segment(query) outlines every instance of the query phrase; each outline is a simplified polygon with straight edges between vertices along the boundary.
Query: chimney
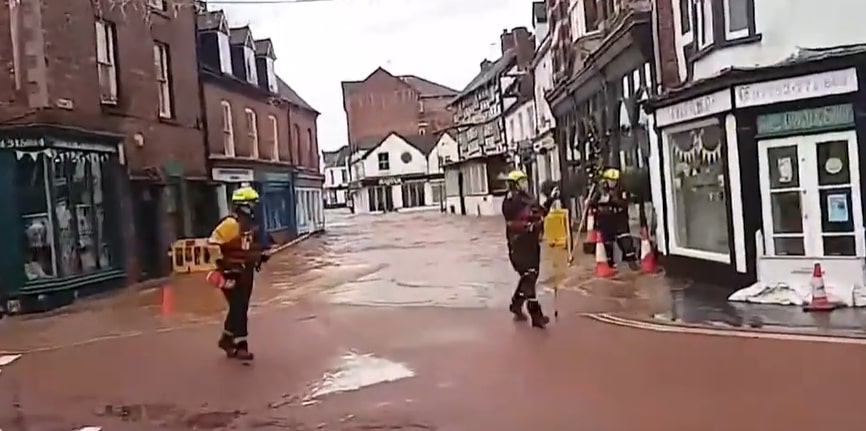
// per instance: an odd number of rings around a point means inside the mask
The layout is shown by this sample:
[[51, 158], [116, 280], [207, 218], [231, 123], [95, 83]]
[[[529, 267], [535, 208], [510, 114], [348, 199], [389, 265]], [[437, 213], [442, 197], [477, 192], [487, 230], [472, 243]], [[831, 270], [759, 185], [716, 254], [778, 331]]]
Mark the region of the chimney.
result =
[[528, 68], [532, 61], [535, 51], [535, 40], [533, 36], [526, 27], [517, 27], [511, 30], [512, 39], [515, 47], [517, 58], [517, 65]]
[[482, 71], [488, 68], [492, 63], [491, 61], [485, 58], [480, 64], [480, 68]]
[[500, 37], [501, 45], [501, 52], [503, 56], [506, 52], [515, 47], [515, 41], [513, 35], [507, 29], [503, 29], [503, 31]]

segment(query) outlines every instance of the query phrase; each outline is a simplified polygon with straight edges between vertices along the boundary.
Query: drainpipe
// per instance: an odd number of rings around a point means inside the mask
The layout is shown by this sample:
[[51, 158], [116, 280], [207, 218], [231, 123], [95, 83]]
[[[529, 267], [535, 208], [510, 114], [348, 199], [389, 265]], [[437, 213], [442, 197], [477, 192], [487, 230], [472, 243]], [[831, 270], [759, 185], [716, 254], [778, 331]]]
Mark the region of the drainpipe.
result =
[[[203, 82], [200, 63], [201, 45], [199, 38], [199, 30], [197, 17], [200, 11], [206, 10], [206, 1], [199, 1], [193, 8], [194, 14], [193, 19], [194, 25], [194, 29], [196, 64], [196, 76], [198, 88], [198, 95], [201, 113], [200, 123], [203, 133], [203, 151], [206, 174], [207, 178], [211, 176], [212, 168], [209, 156], [209, 130], [207, 116], [207, 109]], [[213, 198], [217, 198], [216, 194], [219, 189], [215, 189]]]

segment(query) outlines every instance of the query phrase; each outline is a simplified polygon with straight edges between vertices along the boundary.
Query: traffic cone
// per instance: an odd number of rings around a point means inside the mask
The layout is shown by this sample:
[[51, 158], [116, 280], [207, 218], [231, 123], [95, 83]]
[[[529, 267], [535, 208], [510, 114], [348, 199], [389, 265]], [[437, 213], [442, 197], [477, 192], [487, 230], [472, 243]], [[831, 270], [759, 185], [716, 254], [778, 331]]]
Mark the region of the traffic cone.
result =
[[811, 302], [804, 306], [804, 311], [831, 311], [839, 308], [839, 304], [831, 303], [828, 299], [823, 278], [823, 272], [820, 263], [815, 263], [811, 280], [812, 294]]
[[589, 210], [587, 213], [587, 222], [586, 220], [587, 233], [585, 239], [583, 243], [583, 250], [585, 254], [592, 254], [596, 252], [595, 244], [600, 243], [600, 237], [599, 233], [595, 228], [595, 219], [594, 210]]
[[641, 257], [641, 272], [645, 274], [652, 274], [658, 272], [658, 265], [657, 258], [650, 241], [648, 231], [646, 227], [641, 227], [641, 241], [640, 245]]
[[596, 243], [595, 258], [596, 262], [595, 275], [597, 277], [607, 278], [612, 277], [616, 274], [616, 270], [609, 265], [605, 247], [603, 242], [599, 240]]
[[173, 286], [167, 285], [162, 287], [161, 310], [162, 315], [168, 315], [173, 313], [174, 307], [174, 301], [172, 287]]

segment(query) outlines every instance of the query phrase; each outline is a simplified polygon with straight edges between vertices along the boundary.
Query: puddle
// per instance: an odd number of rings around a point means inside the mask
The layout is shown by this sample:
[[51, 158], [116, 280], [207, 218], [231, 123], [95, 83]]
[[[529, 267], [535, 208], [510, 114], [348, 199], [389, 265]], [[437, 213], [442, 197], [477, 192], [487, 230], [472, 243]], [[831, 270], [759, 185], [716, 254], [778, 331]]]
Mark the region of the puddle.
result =
[[382, 358], [377, 357], [370, 354], [362, 355], [355, 352], [349, 352], [340, 359], [334, 371], [326, 373], [313, 388], [309, 395], [305, 399], [304, 403], [308, 403], [329, 394], [356, 391], [366, 387], [414, 377], [415, 373], [405, 365]]

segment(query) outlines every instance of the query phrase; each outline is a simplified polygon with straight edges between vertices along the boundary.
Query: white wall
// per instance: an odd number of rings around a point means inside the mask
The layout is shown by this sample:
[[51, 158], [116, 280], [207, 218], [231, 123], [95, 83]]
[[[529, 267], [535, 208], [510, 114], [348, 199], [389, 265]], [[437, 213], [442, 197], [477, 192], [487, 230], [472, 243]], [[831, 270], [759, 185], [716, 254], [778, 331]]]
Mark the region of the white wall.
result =
[[[786, 0], [782, 2], [778, 0], [755, 0], [756, 31], [763, 36], [760, 43], [747, 44], [714, 51], [695, 63], [694, 80], [703, 79], [714, 75], [727, 67], [744, 67], [767, 66], [784, 60], [796, 52], [798, 48], [819, 48], [862, 43], [866, 42], [866, 34], [863, 30], [863, 16], [866, 12], [866, 2], [859, 0]], [[679, 1], [673, 1], [675, 32], [681, 80], [686, 78], [686, 65], [682, 48], [691, 41], [691, 34], [682, 35], [680, 18]]]
[[347, 168], [339, 166], [337, 167], [326, 167], [324, 170], [325, 181], [324, 182], [324, 188], [332, 188], [341, 186], [345, 186], [348, 182], [348, 175]]
[[[399, 136], [395, 134], [391, 134], [377, 147], [366, 156], [363, 161], [363, 166], [364, 176], [358, 177], [394, 176], [412, 174], [422, 174], [427, 172], [427, 156], [413, 146], [408, 143]], [[389, 154], [389, 169], [385, 171], [379, 171], [378, 155], [384, 153]], [[401, 159], [402, 154], [408, 152], [411, 156], [411, 160], [407, 163]]]
[[513, 149], [520, 143], [525, 141], [530, 142], [535, 136], [535, 125], [534, 100], [527, 100], [522, 103], [506, 116], [505, 121], [507, 133], [507, 140], [509, 147]]
[[[466, 208], [467, 216], [502, 216], [501, 208], [503, 197], [488, 195], [483, 196], [465, 196]], [[459, 214], [459, 201], [455, 207]]]
[[545, 97], [545, 92], [553, 89], [553, 80], [552, 59], [551, 50], [547, 49], [533, 71], [535, 84], [534, 89], [534, 93], [536, 112], [536, 121], [539, 132], [542, 133], [555, 127], [555, 120], [550, 107]]
[[439, 139], [436, 145], [427, 158], [427, 170], [428, 174], [440, 174], [445, 172], [440, 164], [440, 160], [446, 160], [457, 161], [459, 157], [459, 153], [457, 141], [448, 134], [443, 134]]

